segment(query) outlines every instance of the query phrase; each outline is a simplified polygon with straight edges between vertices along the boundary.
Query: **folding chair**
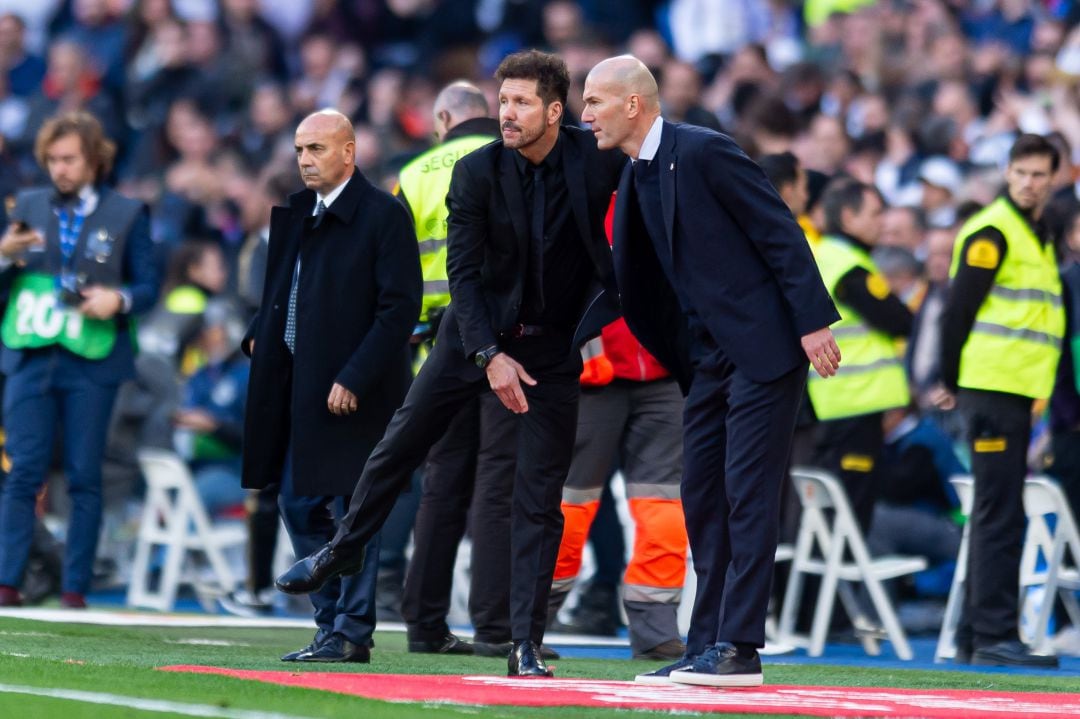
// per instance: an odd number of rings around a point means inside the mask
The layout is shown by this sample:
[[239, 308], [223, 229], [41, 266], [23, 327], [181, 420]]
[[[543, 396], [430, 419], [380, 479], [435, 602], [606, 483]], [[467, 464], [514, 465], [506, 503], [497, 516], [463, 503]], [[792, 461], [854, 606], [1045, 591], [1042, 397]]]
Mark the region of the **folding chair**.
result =
[[[861, 638], [865, 652], [875, 656], [880, 654], [879, 638], [866, 630], [870, 623], [862, 611], [851, 587], [839, 582], [863, 583], [875, 610], [898, 657], [904, 660], [912, 660], [913, 654], [882, 581], [917, 572], [926, 568], [928, 562], [923, 557], [891, 556], [871, 558], [842, 486], [837, 479], [824, 472], [796, 467], [791, 474], [803, 508], [793, 560], [781, 614], [779, 636], [780, 642], [807, 649], [809, 657], [822, 655], [837, 593]], [[810, 635], [795, 633], [795, 620], [806, 574], [822, 576]], [[822, 559], [816, 558], [815, 548], [819, 550]], [[853, 559], [844, 559], [848, 553]]]
[[[189, 552], [201, 552], [206, 556], [213, 577], [224, 591], [233, 590], [236, 580], [223, 551], [229, 547], [245, 545], [248, 534], [243, 523], [231, 523], [218, 527], [212, 525], [195, 487], [190, 471], [182, 459], [173, 452], [156, 449], [144, 449], [137, 454], [147, 485], [146, 499], [136, 544], [135, 556], [127, 598], [127, 605], [166, 611], [173, 609], [179, 584], [192, 581], [184, 572]], [[164, 554], [157, 590], [151, 590], [151, 560], [157, 547], [163, 548]]]
[[[1057, 482], [1047, 477], [1031, 477], [1025, 483], [1023, 499], [1028, 522], [1020, 566], [1020, 598], [1025, 598], [1028, 587], [1045, 586], [1042, 600], [1039, 604], [1034, 627], [1023, 639], [1038, 653], [1053, 653], [1048, 628], [1056, 597], [1060, 598], [1073, 625], [1080, 627], [1080, 607], [1075, 592], [1080, 589], [1080, 534], [1068, 501]], [[1051, 514], [1054, 518], [1052, 525], [1048, 518]]]
[[[944, 613], [943, 620], [935, 652], [934, 661], [938, 663], [954, 658], [956, 653], [955, 637], [963, 604], [968, 560], [970, 523], [964, 525], [953, 578]], [[961, 503], [961, 512], [968, 518], [972, 510], [974, 495], [974, 479], [969, 475], [959, 475], [949, 479]]]

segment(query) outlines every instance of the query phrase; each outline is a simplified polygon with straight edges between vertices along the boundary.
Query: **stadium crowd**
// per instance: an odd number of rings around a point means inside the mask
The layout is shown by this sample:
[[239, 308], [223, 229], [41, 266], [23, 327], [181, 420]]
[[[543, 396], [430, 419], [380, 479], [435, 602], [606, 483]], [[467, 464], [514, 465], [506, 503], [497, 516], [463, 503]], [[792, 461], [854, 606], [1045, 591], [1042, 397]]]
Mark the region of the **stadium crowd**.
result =
[[[888, 339], [903, 363], [902, 389], [867, 408], [825, 410], [812, 381], [796, 438], [793, 463], [823, 466], [841, 475], [873, 552], [923, 554], [939, 572], [922, 575], [917, 591], [937, 598], [947, 594], [961, 533], [959, 502], [947, 479], [972, 470], [964, 425], [954, 407], [957, 378], [940, 361], [950, 339], [942, 330], [958, 237], [967, 220], [1001, 197], [1013, 148], [1023, 135], [1043, 136], [1055, 153], [1051, 198], [1038, 224], [1041, 237], [1051, 238], [1063, 273], [1080, 261], [1080, 3], [1063, 0], [36, 0], [0, 0], [0, 193], [10, 214], [18, 191], [51, 181], [35, 142], [48, 119], [80, 109], [95, 116], [117, 148], [105, 184], [149, 206], [148, 276], [160, 277], [159, 300], [140, 316], [134, 381], [122, 385], [113, 406], [103, 461], [105, 538], [94, 574], [99, 584], [124, 573], [125, 546], [116, 526], [142, 489], [136, 451], [147, 446], [176, 450], [189, 464], [208, 511], [235, 514], [246, 501], [254, 547], [248, 584], [222, 599], [234, 611], [271, 612], [274, 599], [269, 568], [278, 519], [275, 495], [240, 489], [241, 439], [250, 363], [237, 349], [264, 292], [271, 208], [301, 188], [292, 136], [303, 116], [334, 107], [354, 123], [356, 166], [373, 184], [401, 194], [402, 168], [444, 140], [435, 98], [445, 85], [463, 79], [479, 88], [491, 109], [499, 107], [495, 69], [507, 54], [532, 46], [558, 54], [569, 67], [571, 84], [563, 123], [579, 126], [586, 75], [602, 59], [628, 52], [641, 60], [658, 79], [663, 118], [727, 132], [761, 166], [816, 248], [836, 234], [854, 239], [867, 253], [849, 304]], [[583, 480], [562, 495], [567, 525], [549, 620], [557, 629], [611, 634], [620, 626], [623, 570], [636, 576], [625, 616], [644, 615], [650, 602], [678, 604], [687, 538], [650, 530], [670, 566], [648, 568], [628, 555], [609, 486]], [[1068, 335], [1052, 398], [1036, 397], [1031, 444], [1021, 452], [1029, 470], [1055, 476], [1080, 512], [1080, 388]], [[378, 603], [381, 619], [400, 619], [405, 547], [421, 491], [404, 494], [383, 537]], [[0, 582], [0, 604], [39, 601], [60, 590], [58, 550], [39, 526], [24, 578]], [[586, 535], [593, 545], [598, 568], [572, 611], [558, 610], [576, 576]], [[634, 643], [635, 655], [677, 659], [685, 647], [669, 630]], [[40, 512], [67, 516], [81, 496], [53, 482]], [[585, 387], [628, 382], [615, 368], [586, 363]], [[781, 539], [793, 540], [798, 520], [797, 498], [786, 496]], [[652, 522], [669, 522], [671, 494], [652, 496]], [[633, 486], [627, 451], [614, 446], [600, 464], [621, 467]], [[62, 588], [69, 606], [85, 606], [86, 583]], [[413, 343], [420, 349], [431, 337], [427, 301]], [[638, 381], [662, 381], [664, 368], [649, 364]], [[678, 484], [678, 477], [648, 475], [642, 485]], [[638, 533], [649, 522], [638, 496]]]

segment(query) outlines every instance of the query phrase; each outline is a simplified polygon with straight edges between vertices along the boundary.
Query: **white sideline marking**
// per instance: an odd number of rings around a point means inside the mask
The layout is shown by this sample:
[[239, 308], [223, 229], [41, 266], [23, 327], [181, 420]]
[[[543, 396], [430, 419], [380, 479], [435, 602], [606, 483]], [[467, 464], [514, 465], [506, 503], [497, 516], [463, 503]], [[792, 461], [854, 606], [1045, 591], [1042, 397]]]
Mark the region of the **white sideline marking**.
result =
[[[206, 627], [253, 628], [289, 628], [316, 629], [314, 622], [311, 618], [251, 618], [217, 615], [183, 614], [168, 614], [130, 610], [83, 610], [24, 608], [1, 608], [0, 617], [14, 618], [50, 622], [113, 626], [141, 626], [195, 628]], [[553, 646], [595, 647], [629, 647], [629, 639], [621, 637], [612, 638], [558, 633], [547, 633], [544, 641]], [[405, 623], [379, 622], [377, 629], [381, 632], [406, 632]], [[788, 648], [781, 648], [780, 654], [786, 652]]]
[[251, 645], [247, 643], [213, 639], [197, 638], [173, 640], [167, 639], [163, 642], [167, 644], [205, 646], [226, 647], [250, 647]]
[[290, 715], [242, 709], [232, 709], [202, 704], [195, 704], [139, 698], [112, 694], [71, 690], [42, 688], [16, 685], [0, 684], [0, 692], [62, 699], [95, 704], [118, 706], [153, 712], [184, 714], [188, 716], [211, 717], [226, 719], [295, 719], [295, 715]]

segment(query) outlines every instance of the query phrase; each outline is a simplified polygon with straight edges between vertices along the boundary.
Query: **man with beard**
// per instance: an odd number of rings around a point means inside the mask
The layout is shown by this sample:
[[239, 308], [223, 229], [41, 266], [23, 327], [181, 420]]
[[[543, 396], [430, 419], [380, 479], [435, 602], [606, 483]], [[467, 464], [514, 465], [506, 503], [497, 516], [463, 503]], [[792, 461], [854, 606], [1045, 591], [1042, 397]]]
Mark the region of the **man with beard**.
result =
[[547, 602], [562, 531], [560, 499], [574, 444], [581, 361], [578, 346], [616, 317], [611, 261], [603, 220], [623, 160], [618, 153], [599, 153], [590, 133], [560, 125], [570, 80], [565, 63], [559, 57], [534, 50], [509, 55], [498, 68], [501, 139], [457, 161], [448, 196], [448, 270], [451, 298], [433, 350], [363, 472], [342, 526], [333, 541], [299, 562], [277, 580], [280, 590], [297, 594], [315, 590], [330, 578], [360, 570], [364, 543], [378, 531], [409, 477], [464, 404], [490, 388], [518, 418], [518, 459], [511, 510], [510, 606], [512, 647], [508, 663], [508, 676], [553, 676], [538, 653], [546, 624]]

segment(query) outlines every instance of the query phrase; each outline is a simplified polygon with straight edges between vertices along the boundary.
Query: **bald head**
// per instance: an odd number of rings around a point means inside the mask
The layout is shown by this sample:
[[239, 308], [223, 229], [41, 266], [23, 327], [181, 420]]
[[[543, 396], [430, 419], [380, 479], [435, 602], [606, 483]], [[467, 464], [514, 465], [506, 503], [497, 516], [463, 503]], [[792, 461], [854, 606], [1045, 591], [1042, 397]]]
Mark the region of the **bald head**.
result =
[[337, 110], [329, 109], [323, 109], [309, 115], [303, 119], [298, 127], [297, 132], [316, 132], [333, 135], [346, 140], [353, 138], [355, 134], [352, 123], [347, 116]]
[[306, 116], [295, 132], [295, 149], [302, 178], [306, 186], [321, 195], [325, 195], [346, 181], [351, 176], [354, 169], [355, 145], [355, 133], [351, 122], [345, 115], [335, 110], [325, 109]]
[[433, 108], [435, 120], [435, 133], [441, 142], [452, 128], [469, 119], [489, 117], [489, 107], [483, 92], [473, 84], [463, 81], [457, 81], [445, 87], [437, 96]]
[[588, 77], [598, 84], [610, 88], [621, 96], [637, 95], [641, 98], [642, 106], [645, 111], [659, 111], [659, 94], [657, 82], [649, 69], [639, 60], [629, 54], [602, 60], [591, 70]]
[[645, 138], [660, 112], [658, 87], [654, 76], [641, 61], [629, 54], [603, 60], [592, 69], [586, 79], [584, 89], [584, 109], [582, 120], [590, 125], [601, 150], [619, 148], [635, 159]]

